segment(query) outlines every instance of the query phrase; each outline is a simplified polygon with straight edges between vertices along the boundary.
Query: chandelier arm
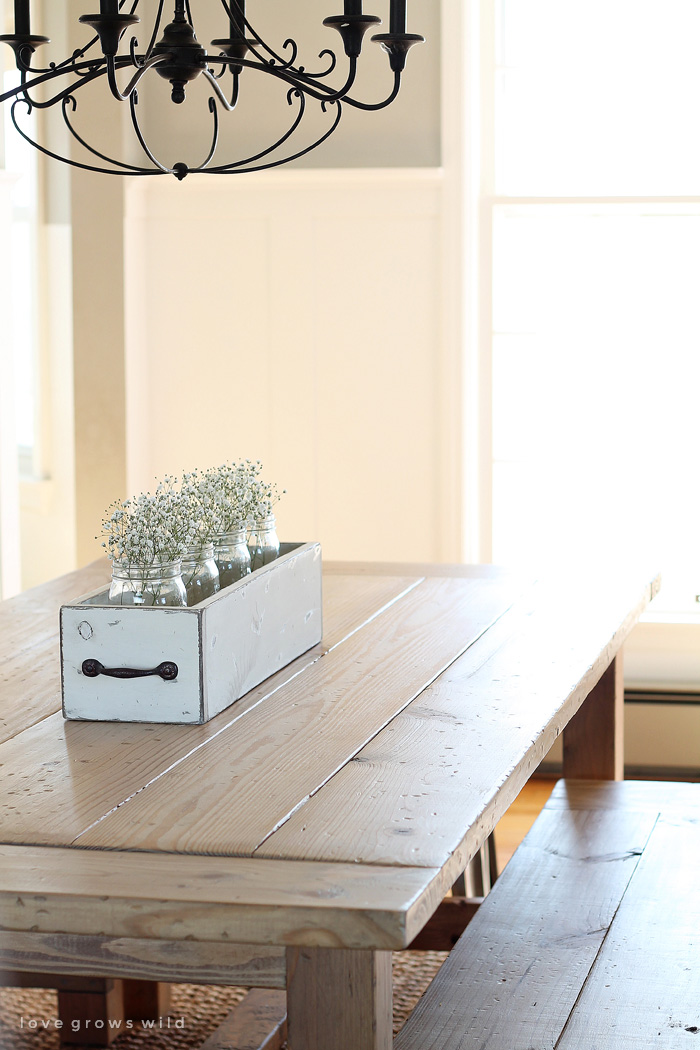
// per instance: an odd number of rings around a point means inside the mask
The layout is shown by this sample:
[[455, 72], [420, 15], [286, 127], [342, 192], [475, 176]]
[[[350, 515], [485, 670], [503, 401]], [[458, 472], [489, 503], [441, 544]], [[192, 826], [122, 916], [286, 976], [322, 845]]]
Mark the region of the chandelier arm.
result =
[[[240, 74], [237, 72], [233, 72], [233, 78], [230, 104], [232, 112], [237, 106], [239, 101], [240, 83]], [[223, 69], [222, 74], [223, 76]]]
[[380, 110], [390, 105], [398, 96], [401, 84], [401, 71], [394, 72], [394, 86], [392, 91], [383, 102], [372, 104], [368, 104], [353, 99], [349, 96], [343, 97], [343, 102], [355, 108], [365, 111], [375, 111]]
[[[256, 42], [260, 46], [276, 61], [284, 68], [292, 68], [298, 54], [298, 47], [295, 41], [287, 39], [282, 47], [286, 48], [288, 44], [292, 47], [292, 55], [291, 59], [287, 60], [278, 55], [258, 34], [248, 20], [247, 16], [236, 4], [237, 12], [237, 18], [242, 18], [245, 28]], [[234, 20], [232, 9], [228, 0], [220, 0], [225, 12], [232, 21]], [[261, 63], [267, 65], [262, 56], [258, 56]]]
[[[292, 38], [288, 38], [283, 44], [283, 48], [292, 47], [292, 55], [291, 59], [285, 59], [271, 48], [259, 35], [248, 20], [245, 14], [239, 8], [239, 15], [243, 17], [244, 26], [258, 45], [275, 61], [279, 63], [279, 68], [290, 71], [296, 75], [302, 75], [308, 78], [317, 79], [330, 75], [335, 69], [337, 65], [337, 55], [329, 48], [323, 49], [317, 57], [329, 56], [331, 61], [327, 69], [316, 73], [309, 73], [302, 68], [298, 68], [294, 66], [298, 53], [298, 46]], [[230, 19], [232, 15], [229, 0], [221, 0], [222, 5]], [[249, 48], [259, 59], [264, 66], [268, 65], [267, 61], [252, 48]]]
[[175, 169], [167, 167], [160, 163], [145, 142], [136, 114], [136, 106], [138, 99], [137, 93], [133, 92], [129, 97], [130, 108], [132, 123], [139, 142], [148, 159], [158, 168], [161, 173], [171, 174], [175, 174]]
[[342, 104], [339, 100], [333, 103], [336, 107], [337, 111], [336, 117], [332, 125], [325, 133], [309, 146], [291, 155], [265, 164], [252, 166], [244, 168], [239, 166], [249, 161], [236, 162], [232, 164], [207, 168], [202, 174], [229, 173], [247, 173], [265, 170], [285, 164], [300, 158], [319, 146], [329, 138], [337, 128], [342, 115]]
[[[346, 92], [350, 90], [355, 80], [357, 68], [357, 58], [350, 58], [350, 72], [345, 85], [338, 91], [328, 86], [312, 82], [307, 84], [306, 74], [287, 70], [258, 61], [254, 62], [246, 59], [224, 55], [218, 56], [208, 56], [208, 62], [219, 62], [227, 66], [241, 66], [260, 71], [284, 81], [291, 87], [302, 91], [309, 96], [320, 102], [333, 103], [347, 100]], [[379, 107], [388, 104], [384, 101]], [[354, 103], [361, 107], [362, 103]]]
[[[293, 105], [292, 99], [295, 95], [299, 100], [299, 110], [291, 126], [275, 143], [256, 154], [239, 161], [233, 162], [230, 164], [222, 166], [232, 171], [237, 167], [250, 164], [272, 153], [280, 147], [292, 136], [299, 126], [304, 116], [306, 105], [306, 99], [303, 93], [290, 88], [288, 95], [288, 104]], [[199, 169], [191, 169], [194, 171], [203, 171], [204, 167]], [[212, 170], [207, 167], [207, 171]], [[253, 170], [262, 170], [260, 169], [250, 169]]]
[[[37, 102], [33, 100], [29, 100], [35, 108], [48, 108], [56, 102], [61, 100], [65, 95], [102, 75], [106, 72], [105, 59], [91, 59], [74, 65], [70, 72], [80, 76], [78, 81], [46, 102]], [[29, 81], [24, 78], [20, 84], [0, 95], [0, 103], [18, 96], [25, 96], [26, 92], [54, 79], [59, 75], [68, 75], [69, 69], [58, 73], [53, 70], [44, 73]], [[117, 68], [131, 65], [130, 57], [122, 56], [116, 59]], [[85, 74], [81, 75], [83, 70], [88, 70]]]
[[218, 145], [219, 131], [219, 123], [218, 110], [216, 105], [216, 101], [214, 97], [209, 97], [209, 109], [213, 116], [214, 125], [212, 143], [208, 154], [204, 162], [195, 169], [190, 169], [200, 171], [206, 169], [214, 156]]
[[[95, 35], [91, 40], [81, 48], [74, 50], [69, 58], [64, 59], [61, 63], [50, 63], [48, 67], [33, 67], [23, 61], [21, 66], [17, 66], [23, 71], [34, 74], [49, 74], [58, 75], [58, 71], [71, 67], [77, 58], [82, 58], [92, 48], [99, 42], [99, 35]], [[139, 0], [133, 0], [130, 14], [134, 14], [139, 4]], [[120, 0], [120, 10], [128, 0]], [[164, 1], [165, 0], [161, 0], [161, 11]]]
[[159, 5], [154, 25], [154, 28], [146, 52], [146, 58], [149, 58], [159, 36], [163, 10], [165, 0], [159, 0]]
[[320, 72], [310, 73], [305, 70], [298, 70], [308, 79], [321, 79], [332, 74], [337, 66], [337, 56], [331, 49], [327, 48], [321, 51], [318, 56], [319, 60], [325, 56], [329, 56], [331, 61], [327, 69]]
[[59, 63], [51, 63], [45, 67], [34, 67], [23, 61], [18, 66], [21, 72], [25, 72], [34, 75], [48, 74], [53, 75], [58, 75], [63, 70], [68, 71], [73, 65], [78, 58], [82, 58], [95, 44], [99, 42], [99, 37], [95, 36], [87, 45], [80, 49], [76, 49], [70, 56]]
[[[222, 89], [219, 84], [217, 77], [208, 69], [206, 68], [202, 70], [202, 75], [208, 80], [218, 99], [227, 112], [232, 112], [235, 108], [235, 103], [230, 103], [224, 94]], [[237, 100], [237, 91], [236, 93], [236, 102]]]
[[33, 84], [28, 84], [25, 89], [20, 92], [13, 92], [17, 97], [21, 97], [24, 101], [32, 107], [40, 110], [50, 108], [62, 99], [83, 87], [89, 83], [103, 75], [105, 71], [104, 68], [98, 71], [94, 71], [85, 75], [74, 83], [44, 102], [37, 101], [31, 98], [28, 93]]
[[[227, 66], [223, 65], [219, 73], [217, 75], [210, 70], [210, 73], [214, 76], [216, 80], [221, 80], [227, 71]], [[235, 77], [235, 71], [234, 73], [234, 77], [237, 83], [237, 77]], [[225, 53], [221, 52], [222, 56]], [[208, 58], [209, 61], [209, 55]]]
[[[14, 128], [28, 144], [50, 158], [73, 167], [102, 174], [118, 175], [123, 176], [124, 171], [99, 167], [82, 163], [60, 155], [41, 145], [30, 137], [20, 126], [16, 119], [14, 111], [16, 106], [22, 102], [31, 107], [23, 98], [16, 98], [10, 108], [10, 115]], [[160, 171], [135, 168], [128, 166], [128, 175], [153, 175], [160, 174]]]
[[114, 56], [106, 56], [106, 71], [111, 93], [119, 101], [127, 101], [132, 95], [138, 84], [151, 67], [172, 60], [173, 56], [169, 53], [164, 54], [158, 53], [145, 59], [127, 85], [124, 93], [120, 90], [116, 80], [116, 66]]
[[132, 173], [136, 173], [147, 174], [151, 173], [151, 169], [141, 168], [117, 160], [102, 153], [87, 143], [77, 131], [72, 124], [68, 115], [68, 106], [71, 105], [74, 112], [78, 106], [73, 96], [68, 95], [62, 101], [62, 113], [64, 122], [73, 137], [88, 151], [100, 159]]

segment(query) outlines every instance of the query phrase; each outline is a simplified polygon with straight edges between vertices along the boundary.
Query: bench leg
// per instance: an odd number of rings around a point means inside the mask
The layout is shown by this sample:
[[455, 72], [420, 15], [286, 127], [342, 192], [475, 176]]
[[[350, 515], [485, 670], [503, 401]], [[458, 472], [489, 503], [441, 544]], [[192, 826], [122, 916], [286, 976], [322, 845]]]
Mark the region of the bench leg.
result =
[[289, 948], [287, 954], [288, 1050], [392, 1050], [392, 993], [391, 952], [316, 948]]
[[624, 780], [623, 729], [623, 705], [624, 699], [622, 655], [620, 651], [617, 656], [564, 730], [563, 739], [563, 775], [567, 778], [579, 779]]

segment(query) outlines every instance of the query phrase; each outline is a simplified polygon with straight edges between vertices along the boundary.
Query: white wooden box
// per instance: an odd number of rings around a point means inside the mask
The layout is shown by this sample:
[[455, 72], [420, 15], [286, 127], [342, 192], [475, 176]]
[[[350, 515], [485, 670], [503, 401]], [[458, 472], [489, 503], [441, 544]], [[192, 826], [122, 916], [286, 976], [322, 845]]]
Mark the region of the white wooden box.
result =
[[[107, 605], [107, 588], [91, 593], [61, 607], [60, 624], [63, 713], [66, 719], [195, 724], [206, 722], [271, 675], [319, 642], [322, 636], [321, 551], [319, 543], [281, 544], [280, 558], [190, 609]], [[150, 672], [147, 676], [123, 678], [106, 675], [103, 670], [121, 672], [124, 668]], [[176, 665], [174, 676], [169, 680], [154, 673], [163, 664]], [[98, 661], [103, 671], [92, 677], [96, 669], [89, 661]], [[166, 667], [163, 674], [173, 674], [173, 669]]]

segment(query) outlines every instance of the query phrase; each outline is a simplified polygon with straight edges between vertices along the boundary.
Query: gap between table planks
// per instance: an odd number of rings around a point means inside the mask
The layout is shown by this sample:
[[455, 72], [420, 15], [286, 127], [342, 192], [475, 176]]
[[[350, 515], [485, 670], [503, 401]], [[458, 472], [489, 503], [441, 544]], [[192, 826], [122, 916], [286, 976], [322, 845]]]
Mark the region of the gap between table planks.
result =
[[[649, 598], [649, 589], [636, 587], [623, 586], [613, 601], [608, 595], [608, 615], [591, 616], [585, 603], [574, 627], [555, 605], [547, 617], [540, 612], [548, 603], [546, 589], [535, 587], [346, 766], [329, 783], [256, 851], [256, 856], [383, 864], [425, 865], [443, 869], [435, 896], [439, 899], [495, 825], [549, 749], [566, 722], [590, 694], [594, 703], [599, 680]], [[423, 903], [418, 903], [416, 918], [420, 927]]]
[[[0, 837], [4, 841], [66, 844], [194, 749], [208, 741], [228, 725], [240, 718], [262, 699], [356, 632], [420, 582], [420, 578], [400, 577], [357, 580], [343, 575], [324, 581], [324, 638], [320, 644], [255, 689], [204, 726], [177, 726], [116, 723], [65, 722], [59, 712], [51, 714], [28, 728], [0, 746]], [[23, 712], [26, 692], [34, 680], [32, 676], [21, 688], [2, 694], [2, 704]], [[56, 680], [46, 692], [53, 697], [52, 710], [60, 706], [59, 663], [56, 651], [56, 662], [45, 669], [45, 676]], [[47, 819], [48, 796], [52, 796], [51, 819]], [[41, 677], [36, 688], [43, 689]]]
[[297, 809], [492, 625], [512, 602], [511, 589], [490, 581], [438, 578], [425, 580], [258, 707], [253, 715], [208, 742], [207, 748], [188, 759], [72, 841], [78, 845], [243, 856], [249, 855]]

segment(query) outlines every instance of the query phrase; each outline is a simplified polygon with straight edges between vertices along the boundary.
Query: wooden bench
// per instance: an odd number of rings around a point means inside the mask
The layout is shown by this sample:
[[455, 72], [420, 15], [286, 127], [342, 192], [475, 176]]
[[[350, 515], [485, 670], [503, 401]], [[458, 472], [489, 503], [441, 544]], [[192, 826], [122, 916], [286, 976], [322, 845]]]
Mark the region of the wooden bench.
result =
[[561, 781], [528, 835], [489, 894], [396, 1039], [395, 1050], [582, 1050], [671, 1050], [700, 1046], [700, 783]]

